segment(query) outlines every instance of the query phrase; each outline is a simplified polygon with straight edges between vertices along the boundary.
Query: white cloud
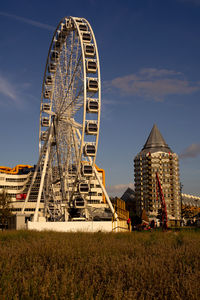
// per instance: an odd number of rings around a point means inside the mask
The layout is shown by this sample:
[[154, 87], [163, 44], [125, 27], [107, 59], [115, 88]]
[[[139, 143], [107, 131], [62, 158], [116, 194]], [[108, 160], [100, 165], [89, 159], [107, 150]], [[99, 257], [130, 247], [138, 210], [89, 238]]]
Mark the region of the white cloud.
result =
[[116, 196], [121, 197], [128, 187], [131, 187], [129, 188], [134, 189], [134, 185], [133, 183], [129, 183], [127, 184], [121, 184], [109, 186], [106, 189], [107, 191], [110, 196], [114, 197]]
[[17, 92], [16, 88], [13, 83], [6, 78], [4, 77], [0, 74], [0, 93], [4, 95], [5, 96], [6, 96], [15, 102], [17, 101]]
[[10, 76], [6, 76], [0, 72], [0, 103], [1, 105], [5, 105], [7, 102], [4, 101], [4, 98], [6, 98], [11, 101], [19, 108], [20, 108], [24, 107], [25, 101], [24, 103], [25, 98], [26, 100], [33, 97], [29, 92], [27, 93], [31, 85], [29, 82], [18, 82], [17, 84], [16, 79], [11, 79], [11, 77]]
[[184, 95], [191, 94], [195, 92], [200, 90], [200, 83], [195, 83], [193, 84], [184, 78], [183, 74], [179, 72], [173, 70], [150, 68], [143, 68], [139, 72], [125, 76], [115, 78], [104, 85], [109, 88], [107, 88], [107, 92], [114, 89], [120, 91], [129, 95], [133, 95], [155, 100], [156, 101], [163, 101], [167, 96], [172, 95]]
[[139, 71], [139, 74], [144, 75], [148, 78], [157, 78], [165, 76], [179, 75], [183, 75], [181, 72], [177, 72], [173, 70], [164, 69], [148, 68], [144, 68]]
[[31, 20], [27, 18], [20, 17], [15, 15], [0, 11], [0, 15], [14, 19], [31, 25], [37, 27], [44, 29], [50, 30], [51, 31], [55, 29], [53, 26], [46, 24], [41, 23], [36, 21]]
[[179, 156], [179, 157], [183, 159], [186, 158], [194, 158], [200, 155], [200, 144], [192, 144], [186, 148]]

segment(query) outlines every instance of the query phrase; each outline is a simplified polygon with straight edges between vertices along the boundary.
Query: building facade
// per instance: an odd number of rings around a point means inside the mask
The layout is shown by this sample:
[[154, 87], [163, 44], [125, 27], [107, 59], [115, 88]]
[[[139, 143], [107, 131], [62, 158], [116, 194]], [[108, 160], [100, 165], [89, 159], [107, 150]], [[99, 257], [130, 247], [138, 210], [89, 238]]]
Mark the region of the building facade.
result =
[[[11, 209], [14, 214], [20, 214], [23, 207], [27, 192], [29, 188], [32, 177], [34, 170], [35, 169], [31, 166], [27, 165], [18, 165], [12, 169], [7, 167], [0, 167], [0, 191], [1, 193], [4, 189], [9, 197]], [[35, 210], [35, 206], [37, 198], [35, 195], [28, 204], [25, 210], [26, 215], [27, 214], [32, 214]], [[42, 201], [40, 205], [39, 211], [43, 211], [44, 209], [44, 202]]]
[[[18, 165], [12, 169], [7, 167], [0, 167], [0, 193], [4, 190], [7, 194], [10, 200], [11, 211], [15, 214], [21, 214], [28, 191], [31, 183], [35, 168], [31, 166], [27, 165]], [[96, 210], [99, 208], [107, 208], [108, 206], [106, 202], [105, 197], [100, 186], [98, 181], [95, 176], [92, 176], [88, 182], [89, 186], [89, 191], [86, 197], [87, 204], [89, 210]], [[26, 205], [24, 212], [27, 215], [33, 215], [35, 211], [38, 194], [40, 182], [40, 174], [38, 174], [34, 185], [31, 192], [29, 200]], [[39, 206], [39, 215], [43, 217], [45, 210], [45, 206], [43, 194]], [[96, 166], [98, 172], [102, 182], [105, 187], [105, 170], [101, 169]], [[59, 192], [60, 186], [58, 183], [57, 188]]]
[[135, 193], [136, 203], [136, 213], [140, 217], [144, 208], [150, 220], [159, 218], [159, 216], [161, 209], [161, 204], [158, 198], [158, 182], [156, 174], [157, 174], [160, 182], [165, 201], [169, 223], [176, 225], [180, 224], [181, 216], [181, 197], [180, 190], [179, 167], [179, 162], [178, 155], [172, 151], [165, 141], [156, 125], [154, 125], [146, 142], [143, 148], [136, 156], [134, 160]]
[[190, 223], [187, 225], [190, 225], [192, 220], [193, 221], [193, 224], [196, 220], [199, 226], [200, 224], [200, 197], [199, 197], [195, 195], [186, 194], [182, 194], [182, 218], [185, 224]]

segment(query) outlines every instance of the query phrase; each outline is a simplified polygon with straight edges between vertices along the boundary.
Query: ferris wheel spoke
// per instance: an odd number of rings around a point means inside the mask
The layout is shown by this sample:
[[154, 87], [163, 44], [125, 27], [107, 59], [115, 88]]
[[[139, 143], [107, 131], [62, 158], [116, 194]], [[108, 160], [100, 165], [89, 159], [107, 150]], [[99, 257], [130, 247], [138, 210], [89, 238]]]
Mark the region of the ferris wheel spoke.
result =
[[[59, 69], [58, 67], [59, 71], [59, 74], [60, 78], [59, 82], [61, 83], [61, 88], [60, 86], [61, 92], [61, 94], [64, 93], [65, 88], [64, 84], [63, 80], [64, 82], [63, 73], [61, 69], [60, 62], [59, 64]], [[61, 108], [59, 107], [57, 111], [59, 115], [59, 112]], [[60, 102], [59, 105], [61, 105]]]
[[68, 148], [66, 160], [67, 162], [67, 172], [69, 172], [69, 169], [72, 168], [74, 160], [74, 155], [73, 146], [72, 148], [73, 143], [72, 130], [70, 130], [70, 134], [68, 134]]
[[76, 129], [75, 130], [75, 134], [76, 142], [79, 148], [80, 148], [81, 142], [80, 137], [79, 139], [79, 134], [76, 132], [80, 130]]
[[69, 118], [66, 119], [62, 118], [62, 121], [69, 125], [73, 126], [71, 127], [77, 128], [82, 130], [83, 129], [83, 125], [76, 121], [72, 118], [69, 119]]
[[[78, 60], [74, 69], [74, 71], [70, 81], [68, 87], [66, 91], [65, 98], [64, 96], [63, 100], [61, 104], [61, 108], [60, 111], [61, 111], [65, 103], [68, 104], [68, 100], [67, 102], [66, 100], [68, 97], [70, 93], [70, 90], [72, 93], [73, 89], [75, 80], [75, 76], [77, 73], [78, 67], [79, 67], [82, 60], [82, 56], [81, 54]], [[73, 98], [73, 92], [70, 96], [72, 96], [68, 98]]]
[[[79, 99], [83, 99], [80, 97], [83, 93], [84, 89], [82, 89], [84, 88], [80, 89], [77, 96], [72, 100], [71, 101], [65, 108], [62, 112], [62, 114], [65, 114], [68, 109], [70, 111], [73, 105], [75, 106]], [[70, 114], [70, 116], [74, 116], [72, 115]]]
[[74, 128], [72, 129], [73, 137], [73, 143], [75, 151], [76, 164], [78, 164], [78, 161], [80, 153], [79, 142], [78, 144], [76, 133]]
[[77, 69], [76, 77], [74, 77], [74, 79], [72, 83], [71, 90], [72, 91], [71, 96], [72, 100], [76, 95], [80, 88], [81, 88], [82, 84], [82, 80], [81, 80], [79, 75], [80, 71], [80, 70]]
[[67, 69], [66, 72], [67, 70], [66, 74], [69, 74], [69, 78], [71, 81], [72, 69], [72, 65], [73, 53], [75, 42], [75, 36], [74, 32], [72, 32], [71, 37], [71, 42], [70, 40], [71, 44], [70, 55], [69, 57]]
[[74, 84], [76, 81], [76, 79], [75, 79], [80, 68], [80, 65], [83, 65], [79, 63], [83, 62], [82, 61], [82, 52], [79, 53], [80, 47], [80, 40], [78, 39], [76, 47], [76, 54], [73, 62], [74, 64], [73, 70], [74, 69], [71, 79], [71, 82], [69, 84], [70, 87], [72, 92], [71, 96], [73, 100], [74, 88]]
[[81, 142], [81, 134], [79, 130], [77, 128], [76, 130], [77, 135], [79, 142], [80, 144]]
[[55, 94], [55, 99], [57, 99], [56, 103], [57, 107], [57, 111], [59, 114], [60, 108], [61, 110], [61, 105], [62, 105], [59, 100], [61, 98], [62, 100], [64, 95], [65, 89], [65, 76], [66, 76], [64, 71], [63, 68], [63, 63], [60, 59], [59, 61], [58, 66], [57, 70], [58, 69], [56, 81], [58, 82], [57, 87], [58, 89], [56, 91], [57, 94]]

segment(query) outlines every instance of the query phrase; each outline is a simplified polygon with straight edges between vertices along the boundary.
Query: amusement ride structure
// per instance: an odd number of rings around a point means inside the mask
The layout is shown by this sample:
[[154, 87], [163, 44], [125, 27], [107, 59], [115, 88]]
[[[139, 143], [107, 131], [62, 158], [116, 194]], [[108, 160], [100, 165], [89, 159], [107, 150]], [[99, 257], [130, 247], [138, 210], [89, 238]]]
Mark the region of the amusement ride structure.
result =
[[[97, 151], [100, 123], [101, 99], [101, 91], [100, 68], [97, 46], [93, 31], [88, 21], [83, 18], [67, 17], [61, 20], [54, 33], [48, 54], [44, 75], [42, 89], [40, 113], [39, 144], [39, 157], [37, 165], [34, 171], [28, 192], [21, 212], [24, 213], [27, 204], [30, 200], [34, 190], [38, 189], [33, 222], [39, 221], [39, 211], [40, 201], [44, 202], [44, 211], [43, 215], [47, 221], [68, 221], [77, 219], [84, 220], [93, 220], [94, 214], [92, 208], [92, 200], [89, 208], [88, 203], [88, 195], [90, 192], [90, 182], [95, 178], [98, 182], [105, 199], [105, 204], [111, 215], [117, 217], [103, 183], [95, 163]], [[100, 206], [100, 202], [98, 207], [95, 207], [95, 212]]]
[[157, 191], [156, 189], [157, 195], [157, 201], [160, 201], [161, 207], [161, 225], [163, 230], [166, 230], [168, 227], [167, 221], [168, 223], [167, 211], [166, 204], [162, 188], [159, 177], [158, 172], [156, 172], [156, 180], [157, 186], [156, 184]]

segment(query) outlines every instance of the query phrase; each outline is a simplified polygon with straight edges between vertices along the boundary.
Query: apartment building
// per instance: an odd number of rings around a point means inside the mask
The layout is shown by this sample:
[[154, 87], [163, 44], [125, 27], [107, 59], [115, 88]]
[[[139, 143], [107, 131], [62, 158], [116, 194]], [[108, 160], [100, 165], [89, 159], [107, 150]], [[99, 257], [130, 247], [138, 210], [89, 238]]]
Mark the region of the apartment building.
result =
[[178, 155], [172, 151], [170, 147], [166, 143], [164, 139], [156, 125], [154, 125], [144, 146], [134, 159], [135, 194], [136, 202], [136, 211], [138, 216], [141, 216], [143, 210], [145, 209], [150, 219], [156, 219], [159, 217], [161, 206], [158, 195], [158, 182], [156, 174], [157, 174], [160, 182], [166, 205], [169, 224], [179, 225], [181, 218], [181, 201], [180, 190], [179, 167], [179, 162]]

